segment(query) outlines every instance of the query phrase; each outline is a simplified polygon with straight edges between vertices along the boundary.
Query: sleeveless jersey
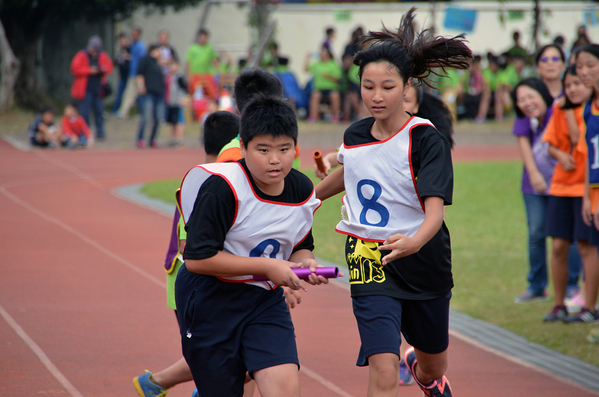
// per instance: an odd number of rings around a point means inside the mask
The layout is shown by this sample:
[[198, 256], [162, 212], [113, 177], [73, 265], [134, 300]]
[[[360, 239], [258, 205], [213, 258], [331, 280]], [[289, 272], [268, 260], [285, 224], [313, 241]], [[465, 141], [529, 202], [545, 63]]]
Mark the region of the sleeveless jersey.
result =
[[[308, 234], [312, 227], [314, 213], [321, 203], [315, 196], [314, 188], [306, 200], [300, 203], [288, 203], [269, 201], [261, 198], [254, 192], [251, 182], [242, 165], [238, 163], [217, 163], [197, 166], [191, 169], [182, 181], [180, 197], [180, 205], [184, 222], [188, 220], [193, 210], [198, 193], [203, 183], [212, 175], [219, 175], [228, 183], [236, 199], [236, 208], [234, 221], [225, 238], [223, 251], [237, 256], [248, 257], [267, 257], [288, 260], [294, 249]], [[219, 278], [224, 281], [248, 283], [267, 289], [271, 289], [275, 287], [271, 281], [254, 281], [253, 275], [242, 276]]]
[[347, 217], [336, 226], [336, 231], [368, 241], [384, 242], [389, 236], [399, 233], [411, 237], [416, 233], [424, 220], [424, 205], [417, 191], [411, 156], [411, 131], [415, 126], [426, 125], [434, 127], [430, 121], [413, 116], [402, 129], [386, 140], [348, 147], [344, 142], [339, 151], [338, 160], [344, 167], [344, 180], [347, 194], [342, 198]]
[[595, 98], [591, 98], [585, 103], [584, 107], [583, 116], [586, 127], [585, 139], [588, 149], [589, 183], [591, 187], [599, 187], [599, 110], [595, 102]]

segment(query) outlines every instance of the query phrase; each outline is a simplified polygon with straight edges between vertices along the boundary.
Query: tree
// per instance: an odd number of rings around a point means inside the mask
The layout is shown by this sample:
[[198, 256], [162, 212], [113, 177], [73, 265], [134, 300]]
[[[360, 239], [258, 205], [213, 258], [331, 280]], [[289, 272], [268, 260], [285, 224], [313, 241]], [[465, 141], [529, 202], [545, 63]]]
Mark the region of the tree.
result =
[[[0, 21], [6, 33], [8, 53], [14, 52], [17, 61], [12, 64], [12, 69], [20, 63], [21, 68], [16, 81], [14, 93], [16, 102], [23, 106], [35, 106], [39, 101], [40, 96], [46, 95], [41, 89], [36, 74], [36, 64], [38, 47], [45, 32], [49, 29], [59, 28], [69, 21], [84, 19], [89, 21], [94, 20], [104, 20], [108, 18], [127, 18], [137, 9], [142, 6], [147, 6], [151, 10], [164, 11], [168, 6], [178, 10], [182, 8], [199, 4], [202, 0], [5, 0], [0, 3]], [[0, 56], [2, 56], [2, 79], [5, 78], [4, 64], [5, 50], [0, 36]]]

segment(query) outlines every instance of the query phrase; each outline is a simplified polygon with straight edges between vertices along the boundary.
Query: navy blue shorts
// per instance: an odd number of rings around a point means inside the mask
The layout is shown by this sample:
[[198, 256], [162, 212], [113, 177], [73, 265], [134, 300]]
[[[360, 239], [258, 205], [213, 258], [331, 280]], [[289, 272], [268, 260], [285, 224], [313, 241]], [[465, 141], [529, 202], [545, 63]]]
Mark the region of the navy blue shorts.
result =
[[183, 265], [178, 274], [175, 285], [175, 293], [183, 354], [190, 367], [197, 388], [201, 397], [242, 396], [246, 370], [251, 376], [254, 371], [283, 364], [293, 363], [299, 366], [294, 329], [289, 312], [286, 307], [282, 288], [267, 290], [247, 284], [223, 282], [214, 277], [190, 273]]
[[589, 241], [590, 228], [584, 224], [582, 217], [582, 197], [567, 197], [549, 196], [548, 200], [545, 233], [548, 236], [560, 238], [571, 241], [578, 240]]
[[599, 232], [594, 225], [593, 223], [592, 225], [589, 229], [589, 238], [588, 236], [589, 245], [594, 246], [599, 246]]
[[400, 356], [399, 348], [401, 341], [401, 334], [403, 334], [406, 342], [425, 353], [434, 354], [442, 353], [447, 349], [449, 342], [449, 305], [451, 297], [451, 291], [446, 297], [429, 300], [409, 300], [399, 299], [387, 296], [362, 296], [353, 298], [353, 309], [358, 325], [361, 341], [361, 345], [357, 362], [357, 366], [368, 366], [368, 357], [374, 354], [387, 353], [393, 353]]
[[181, 107], [175, 106], [177, 107], [167, 107], [166, 110], [166, 118], [165, 118], [167, 123], [175, 125], [178, 124], [184, 124], [184, 113], [182, 107]]

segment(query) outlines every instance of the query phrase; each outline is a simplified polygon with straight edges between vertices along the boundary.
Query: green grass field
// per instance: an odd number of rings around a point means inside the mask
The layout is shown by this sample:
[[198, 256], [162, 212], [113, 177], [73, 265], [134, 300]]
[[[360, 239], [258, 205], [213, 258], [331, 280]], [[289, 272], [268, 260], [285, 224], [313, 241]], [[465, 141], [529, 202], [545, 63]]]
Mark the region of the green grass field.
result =
[[[599, 357], [596, 344], [587, 343], [586, 336], [593, 326], [585, 325], [545, 324], [540, 320], [553, 306], [552, 301], [521, 304], [514, 303], [514, 298], [523, 292], [526, 287], [527, 261], [527, 235], [524, 208], [520, 191], [521, 162], [511, 162], [455, 163], [455, 184], [453, 205], [447, 208], [446, 222], [451, 234], [455, 287], [453, 291], [452, 308], [461, 312], [497, 325], [523, 336], [530, 341], [578, 358], [595, 365], [599, 365]], [[345, 266], [344, 255], [344, 236], [335, 232], [334, 227], [340, 218], [340, 196], [325, 201], [315, 216], [313, 231], [316, 244], [315, 254], [325, 260]], [[180, 181], [176, 180], [151, 182], [143, 187], [142, 192], [149, 196], [173, 203], [173, 191], [179, 187]], [[305, 173], [314, 179], [314, 174], [310, 169]]]

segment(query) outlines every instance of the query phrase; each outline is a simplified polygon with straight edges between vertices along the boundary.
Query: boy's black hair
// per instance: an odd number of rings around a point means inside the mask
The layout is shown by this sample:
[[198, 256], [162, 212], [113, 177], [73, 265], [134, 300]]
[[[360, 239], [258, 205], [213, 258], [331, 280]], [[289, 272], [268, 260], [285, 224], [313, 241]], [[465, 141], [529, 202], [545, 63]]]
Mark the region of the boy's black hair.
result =
[[45, 113], [49, 112], [53, 114], [55, 114], [55, 111], [53, 107], [49, 106], [45, 106], [40, 109], [40, 114], [43, 115]]
[[202, 28], [203, 29], [199, 29], [196, 36], [204, 35], [209, 36], [209, 32], [206, 29]]
[[150, 55], [152, 51], [153, 51], [160, 48], [160, 45], [156, 43], [152, 43], [154, 44], [149, 45], [147, 52], [148, 55]]
[[205, 152], [209, 155], [218, 155], [222, 148], [239, 134], [240, 119], [236, 114], [226, 111], [216, 111], [208, 116], [204, 122], [203, 141]]
[[240, 139], [246, 148], [250, 142], [256, 135], [268, 135], [276, 138], [282, 136], [288, 136], [292, 138], [295, 144], [297, 144], [298, 132], [297, 120], [293, 107], [286, 101], [280, 98], [266, 96], [260, 95], [251, 100], [245, 108], [241, 116], [240, 127]]
[[[544, 101], [547, 107], [548, 112], [550, 110], [553, 103], [554, 99], [550, 94], [546, 86], [542, 80], [538, 78], [527, 78], [520, 81], [515, 87], [511, 94], [513, 103], [517, 104], [517, 91], [520, 86], [527, 86], [532, 89], [538, 92]], [[517, 105], [516, 104], [515, 108], [516, 115], [521, 118], [526, 117]]]
[[329, 36], [335, 33], [335, 29], [332, 27], [330, 27], [326, 29], [326, 35]]
[[72, 99], [74, 100], [69, 101], [68, 106], [70, 106], [79, 111], [79, 101]]
[[249, 69], [241, 72], [235, 80], [234, 87], [234, 97], [240, 113], [243, 113], [244, 109], [251, 99], [257, 95], [262, 95], [280, 98], [283, 98], [283, 87], [281, 83], [273, 74], [261, 69]]

